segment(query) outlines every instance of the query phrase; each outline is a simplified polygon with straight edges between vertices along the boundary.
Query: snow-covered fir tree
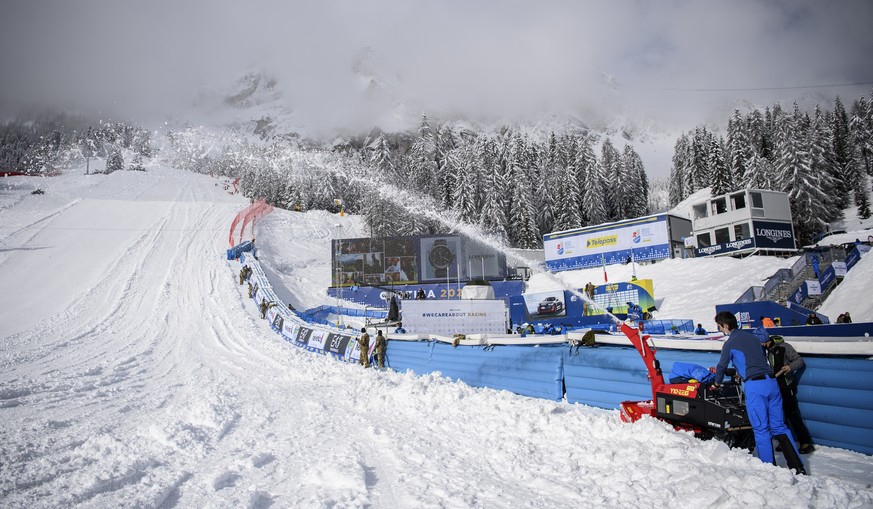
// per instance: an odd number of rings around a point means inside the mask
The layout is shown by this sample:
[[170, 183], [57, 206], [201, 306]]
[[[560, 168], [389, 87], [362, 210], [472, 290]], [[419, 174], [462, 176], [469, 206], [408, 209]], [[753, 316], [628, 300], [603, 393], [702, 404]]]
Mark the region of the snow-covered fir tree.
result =
[[121, 147], [114, 147], [109, 153], [106, 162], [105, 173], [109, 174], [124, 168], [124, 160], [121, 151]]
[[709, 156], [708, 165], [710, 173], [711, 196], [717, 196], [729, 193], [735, 189], [732, 172], [726, 163], [722, 149], [722, 140], [713, 136], [710, 141]]

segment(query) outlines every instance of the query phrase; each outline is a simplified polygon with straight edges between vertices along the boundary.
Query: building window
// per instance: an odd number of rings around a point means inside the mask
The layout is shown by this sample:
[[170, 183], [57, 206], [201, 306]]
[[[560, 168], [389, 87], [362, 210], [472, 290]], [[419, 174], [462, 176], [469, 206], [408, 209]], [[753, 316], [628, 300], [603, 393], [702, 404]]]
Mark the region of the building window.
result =
[[762, 193], [757, 192], [750, 193], [752, 204], [752, 217], [765, 217], [763, 206], [763, 202]]
[[745, 193], [739, 193], [741, 194], [734, 194], [731, 198], [733, 205], [733, 209], [736, 210], [742, 209], [746, 207]]
[[727, 228], [722, 228], [715, 230], [715, 244], [721, 244], [730, 242], [729, 229]]
[[739, 240], [746, 239], [750, 238], [750, 228], [748, 223], [743, 223], [741, 224], [734, 225], [734, 236], [735, 240]]
[[752, 207], [757, 208], [763, 208], [763, 201], [761, 193], [757, 192], [753, 192], [751, 193], [750, 193], [752, 201]]
[[709, 232], [705, 232], [707, 233], [702, 233], [697, 235], [697, 244], [698, 248], [708, 247], [712, 245], [711, 241], [711, 237]]
[[725, 199], [723, 198], [722, 198], [711, 201], [712, 213], [714, 215], [722, 214], [727, 211]]
[[704, 218], [707, 217], [707, 208], [705, 203], [693, 206], [694, 219]]

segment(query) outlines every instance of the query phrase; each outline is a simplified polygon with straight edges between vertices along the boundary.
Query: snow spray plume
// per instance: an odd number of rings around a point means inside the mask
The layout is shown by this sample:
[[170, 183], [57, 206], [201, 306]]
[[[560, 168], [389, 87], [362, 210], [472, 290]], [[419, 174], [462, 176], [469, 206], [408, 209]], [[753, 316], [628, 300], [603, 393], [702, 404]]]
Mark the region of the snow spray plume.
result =
[[430, 196], [405, 189], [401, 189], [384, 180], [383, 176], [366, 170], [359, 174], [339, 168], [328, 170], [350, 181], [363, 186], [374, 194], [402, 208], [411, 215], [433, 220], [447, 227], [452, 231], [460, 233], [499, 251], [509, 258], [518, 261], [527, 263], [534, 273], [542, 274], [579, 298], [608, 315], [615, 323], [620, 325], [622, 321], [597, 303], [583, 292], [569, 287], [552, 273], [546, 270], [538, 263], [512, 252], [503, 240], [459, 219], [455, 211], [441, 209]]

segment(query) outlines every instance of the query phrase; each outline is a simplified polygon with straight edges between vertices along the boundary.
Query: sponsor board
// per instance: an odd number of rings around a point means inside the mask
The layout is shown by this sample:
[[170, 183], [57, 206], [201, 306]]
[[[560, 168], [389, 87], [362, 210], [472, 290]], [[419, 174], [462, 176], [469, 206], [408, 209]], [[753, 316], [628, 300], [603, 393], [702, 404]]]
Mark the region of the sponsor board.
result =
[[408, 333], [431, 333], [451, 335], [457, 333], [468, 334], [481, 333], [502, 334], [506, 333], [506, 306], [503, 300], [465, 300], [443, 301], [415, 300], [403, 302], [403, 325]]
[[756, 244], [759, 249], [786, 249], [791, 250], [795, 249], [795, 241], [792, 224], [788, 223], [784, 223], [765, 221], [753, 221], [752, 225], [754, 232], [754, 237]]
[[741, 239], [734, 241], [708, 246], [695, 249], [695, 255], [699, 257], [716, 255], [736, 252], [743, 250], [755, 248], [755, 241], [752, 239]]
[[[550, 267], [565, 260], [594, 255], [600, 260], [600, 255], [605, 254], [607, 258], [611, 258], [609, 254], [618, 251], [623, 251], [621, 261], [631, 254], [631, 249], [635, 255], [646, 251], [649, 247], [663, 245], [668, 246], [666, 251], [669, 258], [669, 234], [666, 214], [616, 223], [549, 234], [544, 236], [544, 248], [546, 262]], [[640, 256], [635, 256], [636, 259], [643, 260]]]

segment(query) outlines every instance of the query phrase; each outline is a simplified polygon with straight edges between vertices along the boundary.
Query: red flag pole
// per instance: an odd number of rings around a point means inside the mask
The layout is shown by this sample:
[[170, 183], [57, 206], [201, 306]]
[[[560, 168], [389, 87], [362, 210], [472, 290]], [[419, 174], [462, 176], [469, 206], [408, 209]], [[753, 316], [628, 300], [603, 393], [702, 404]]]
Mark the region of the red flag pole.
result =
[[606, 269], [605, 258], [605, 256], [602, 252], [602, 259], [603, 267], [604, 279], [605, 283], [608, 283], [608, 277]]

